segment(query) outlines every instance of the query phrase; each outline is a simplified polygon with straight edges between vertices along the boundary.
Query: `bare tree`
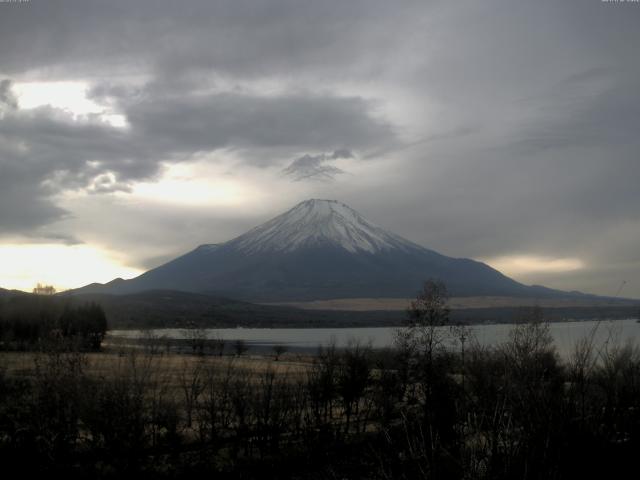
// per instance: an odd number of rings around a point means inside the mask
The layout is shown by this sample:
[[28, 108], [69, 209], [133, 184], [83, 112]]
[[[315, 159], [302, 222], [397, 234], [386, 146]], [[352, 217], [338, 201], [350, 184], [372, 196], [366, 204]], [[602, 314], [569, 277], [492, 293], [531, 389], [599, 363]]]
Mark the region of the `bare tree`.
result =
[[204, 350], [206, 342], [206, 332], [202, 327], [197, 327], [192, 323], [186, 331], [186, 337], [191, 348], [193, 354], [204, 355]]
[[219, 356], [223, 356], [226, 344], [226, 342], [224, 338], [218, 333], [217, 332], [215, 336], [210, 342], [210, 344], [212, 349], [214, 353], [215, 354]]
[[473, 339], [473, 332], [469, 326], [464, 324], [459, 323], [451, 326], [450, 331], [454, 338], [456, 342], [460, 344], [460, 359], [462, 384], [462, 388], [464, 389], [465, 383], [465, 348], [468, 341]]
[[236, 380], [237, 373], [231, 356], [223, 368], [214, 363], [208, 363], [204, 370], [202, 400], [200, 404], [198, 422], [201, 440], [213, 442], [217, 442], [220, 438], [231, 426], [233, 413], [232, 396], [231, 388]]
[[358, 432], [360, 407], [361, 400], [365, 395], [366, 389], [370, 385], [371, 377], [371, 361], [370, 363], [371, 350], [370, 346], [362, 346], [356, 341], [351, 341], [342, 356], [342, 361], [338, 369], [337, 382], [337, 390], [342, 401], [345, 418], [345, 436], [349, 433], [352, 417], [355, 417], [356, 430]]
[[249, 348], [246, 342], [247, 341], [241, 340], [243, 339], [238, 339], [234, 342], [233, 346], [235, 353], [237, 356], [241, 356], [247, 352]]
[[202, 362], [199, 361], [194, 364], [185, 361], [179, 375], [179, 384], [183, 394], [183, 403], [186, 415], [186, 428], [192, 428], [193, 414], [198, 408], [199, 399], [203, 392], [204, 388], [203, 379], [204, 371]]
[[287, 352], [288, 348], [284, 345], [274, 345], [272, 348], [275, 355], [275, 361], [278, 361], [280, 357], [281, 356], [285, 353]]
[[162, 339], [156, 332], [151, 329], [146, 328], [142, 330], [140, 340], [143, 346], [146, 353], [152, 355], [162, 354]]
[[439, 327], [448, 324], [450, 311], [448, 304], [449, 297], [445, 284], [441, 281], [429, 279], [425, 282], [422, 289], [411, 303], [407, 311], [408, 321], [408, 337], [405, 341], [412, 343], [416, 346], [418, 352], [424, 356], [428, 364], [432, 364], [435, 350], [441, 346], [447, 333]]

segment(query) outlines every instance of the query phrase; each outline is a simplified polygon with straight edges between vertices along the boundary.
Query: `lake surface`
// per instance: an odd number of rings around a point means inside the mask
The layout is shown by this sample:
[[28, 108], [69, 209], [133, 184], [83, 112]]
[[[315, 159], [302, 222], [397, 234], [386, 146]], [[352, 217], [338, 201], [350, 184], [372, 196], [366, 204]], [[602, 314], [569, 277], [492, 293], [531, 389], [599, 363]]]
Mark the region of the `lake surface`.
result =
[[[230, 342], [240, 339], [245, 341], [252, 351], [262, 351], [269, 350], [275, 345], [284, 345], [291, 351], [314, 351], [320, 346], [325, 346], [335, 343], [337, 347], [347, 346], [349, 342], [357, 341], [363, 344], [369, 344], [374, 348], [392, 347], [397, 327], [377, 327], [371, 328], [256, 328], [206, 329], [202, 331], [209, 339], [220, 338]], [[559, 354], [564, 357], [568, 356], [578, 341], [593, 334], [596, 346], [613, 345], [623, 345], [629, 342], [640, 344], [640, 323], [635, 319], [623, 320], [559, 322], [550, 324], [550, 331]], [[470, 325], [473, 338], [481, 345], [494, 346], [507, 340], [515, 324]], [[114, 330], [109, 332], [110, 336], [124, 338], [165, 337], [173, 339], [188, 339], [193, 333], [186, 329], [154, 329], [149, 331], [131, 330]], [[443, 327], [444, 333], [448, 332], [448, 327]], [[452, 338], [452, 347], [456, 344]]]

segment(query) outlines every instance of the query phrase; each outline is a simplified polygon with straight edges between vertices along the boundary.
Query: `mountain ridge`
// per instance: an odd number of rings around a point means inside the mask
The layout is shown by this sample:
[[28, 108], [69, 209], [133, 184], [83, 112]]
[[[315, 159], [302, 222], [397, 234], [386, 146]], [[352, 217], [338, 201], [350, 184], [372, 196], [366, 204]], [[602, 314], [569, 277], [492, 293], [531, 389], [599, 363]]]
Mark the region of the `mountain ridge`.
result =
[[572, 294], [537, 286], [525, 286], [485, 264], [471, 259], [449, 257], [414, 243], [371, 222], [350, 207], [335, 200], [311, 199], [302, 202], [285, 212], [224, 243], [200, 245], [190, 252], [130, 280], [117, 279], [104, 285], [92, 284], [77, 290], [81, 292], [124, 294], [157, 289], [177, 290], [220, 295], [247, 301], [295, 301], [358, 297], [413, 297], [424, 280], [434, 277], [445, 282], [451, 294], [456, 296], [497, 295], [536, 297], [541, 296], [559, 296]]

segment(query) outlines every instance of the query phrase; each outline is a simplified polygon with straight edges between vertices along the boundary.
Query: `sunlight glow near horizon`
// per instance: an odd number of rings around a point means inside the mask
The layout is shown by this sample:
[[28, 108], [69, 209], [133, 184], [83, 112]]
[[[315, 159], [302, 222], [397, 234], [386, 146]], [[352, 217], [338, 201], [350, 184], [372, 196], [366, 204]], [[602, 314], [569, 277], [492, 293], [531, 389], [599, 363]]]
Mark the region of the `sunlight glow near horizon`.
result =
[[52, 285], [59, 291], [83, 286], [90, 283], [97, 282], [104, 283], [119, 277], [130, 278], [141, 274], [142, 270], [128, 267], [101, 249], [85, 245], [35, 244], [6, 244], [0, 246], [0, 288], [15, 289], [26, 291], [31, 291], [37, 283]]
[[562, 273], [575, 271], [585, 268], [585, 263], [581, 260], [577, 258], [555, 258], [532, 255], [509, 255], [482, 260], [486, 263], [506, 275], [511, 276], [545, 273]]
[[237, 180], [213, 173], [199, 171], [200, 165], [188, 164], [175, 164], [166, 167], [164, 174], [158, 179], [153, 181], [136, 183], [133, 187], [131, 192], [119, 193], [120, 196], [138, 198], [159, 203], [189, 206], [217, 205], [224, 206], [238, 206], [249, 202], [253, 196], [250, 188]]

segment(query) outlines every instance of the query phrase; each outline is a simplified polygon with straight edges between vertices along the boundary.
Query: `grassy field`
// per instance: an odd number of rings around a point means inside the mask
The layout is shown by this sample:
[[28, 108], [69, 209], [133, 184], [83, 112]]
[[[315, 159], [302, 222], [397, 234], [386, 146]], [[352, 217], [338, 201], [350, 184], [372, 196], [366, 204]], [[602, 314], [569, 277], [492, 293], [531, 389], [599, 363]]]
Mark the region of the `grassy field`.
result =
[[[274, 355], [253, 355], [236, 356], [230, 355], [220, 356], [171, 353], [167, 354], [162, 352], [151, 354], [143, 349], [119, 349], [106, 347], [103, 352], [91, 352], [82, 354], [86, 372], [89, 376], [111, 378], [132, 367], [132, 361], [140, 368], [150, 369], [152, 374], [161, 374], [170, 385], [177, 386], [185, 372], [194, 372], [197, 368], [223, 371], [231, 366], [235, 369], [257, 375], [270, 371], [292, 378], [301, 376], [307, 372], [314, 359], [310, 355], [285, 353], [277, 361]], [[0, 352], [0, 365], [6, 375], [30, 377], [34, 374], [38, 365], [48, 354], [33, 352]]]

